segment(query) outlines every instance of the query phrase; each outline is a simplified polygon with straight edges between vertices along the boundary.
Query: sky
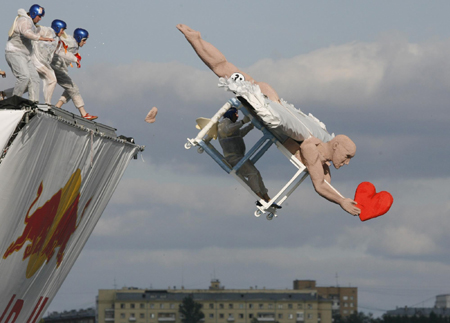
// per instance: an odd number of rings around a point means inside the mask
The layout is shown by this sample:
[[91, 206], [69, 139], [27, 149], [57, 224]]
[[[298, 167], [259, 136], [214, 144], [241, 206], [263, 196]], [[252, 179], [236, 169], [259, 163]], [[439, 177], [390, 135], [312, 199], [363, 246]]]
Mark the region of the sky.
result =
[[[78, 1], [70, 2], [48, 0], [39, 2], [47, 12], [40, 24], [49, 26], [53, 18], [66, 20], [70, 34], [78, 26], [90, 32], [88, 43], [80, 50], [82, 68], [69, 70], [84, 97], [87, 112], [99, 116], [98, 121], [117, 128], [117, 133], [134, 137], [137, 143], [147, 146], [139, 158], [131, 162], [107, 208], [48, 311], [72, 310], [94, 306], [98, 289], [129, 287], [207, 289], [212, 278], [218, 278], [226, 288], [248, 288], [252, 286], [280, 289], [291, 288], [295, 279], [316, 280], [318, 286], [358, 287], [359, 310], [378, 316], [398, 306], [433, 306], [436, 295], [450, 293], [450, 237], [449, 169], [446, 163], [450, 157], [448, 138], [450, 87], [450, 30], [448, 1], [295, 1], [249, 0], [245, 1], [185, 0]], [[254, 217], [254, 198], [205, 154], [183, 148], [187, 139], [196, 137], [195, 118], [210, 117], [233, 95], [217, 87], [218, 79], [200, 60], [175, 25], [182, 22], [201, 32], [203, 38], [216, 46], [230, 61], [257, 80], [271, 84], [282, 98], [323, 121], [330, 132], [349, 135], [357, 145], [357, 153], [348, 166], [332, 171], [332, 183], [344, 196], [353, 198], [357, 185], [365, 180], [374, 183], [378, 191], [390, 191], [395, 203], [385, 216], [362, 222], [316, 194], [308, 178], [288, 200], [273, 221]], [[257, 164], [270, 193], [276, 192], [296, 170], [276, 148], [272, 148]], [[8, 31], [19, 8], [28, 9], [33, 3], [20, 0], [3, 3], [0, 27], [5, 45]], [[7, 72], [7, 79], [0, 79], [0, 88], [12, 87], [15, 81], [4, 59], [0, 57], [0, 68]], [[155, 124], [144, 123], [144, 117], [153, 105], [160, 109]], [[249, 146], [259, 138], [256, 129], [245, 138]], [[59, 87], [52, 98], [55, 104], [62, 91]], [[71, 102], [63, 107], [76, 113]]]

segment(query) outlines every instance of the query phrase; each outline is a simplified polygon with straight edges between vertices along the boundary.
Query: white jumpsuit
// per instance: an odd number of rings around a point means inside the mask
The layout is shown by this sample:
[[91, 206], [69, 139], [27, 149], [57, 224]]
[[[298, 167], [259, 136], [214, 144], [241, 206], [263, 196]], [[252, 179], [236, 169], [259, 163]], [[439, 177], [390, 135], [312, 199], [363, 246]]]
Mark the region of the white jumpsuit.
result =
[[51, 100], [54, 90], [56, 86], [56, 77], [54, 72], [50, 65], [54, 54], [58, 47], [62, 47], [59, 43], [59, 39], [52, 28], [48, 27], [41, 26], [39, 29], [39, 34], [43, 37], [49, 38], [53, 38], [55, 40], [53, 42], [43, 41], [33, 41], [33, 52], [31, 56], [31, 59], [40, 77], [43, 81], [43, 91], [44, 95], [45, 103], [49, 105], [51, 104]]
[[[224, 118], [218, 125], [218, 134], [219, 142], [223, 150], [224, 157], [229, 164], [234, 167], [244, 157], [246, 148], [243, 138], [249, 131], [253, 129], [253, 125], [250, 124], [243, 128], [243, 121], [233, 122], [228, 118]], [[237, 173], [247, 178], [249, 187], [257, 194], [264, 195], [268, 192], [259, 171], [256, 168], [248, 159], [241, 167]]]
[[32, 40], [38, 40], [40, 36], [34, 23], [24, 9], [19, 9], [18, 14], [11, 29], [10, 29], [8, 41], [5, 50], [5, 57], [7, 62], [11, 69], [13, 74], [16, 78], [15, 86], [12, 94], [14, 95], [21, 96], [28, 91], [30, 101], [39, 101], [39, 88], [40, 80], [36, 69], [31, 60], [32, 46]]
[[[76, 57], [70, 53], [65, 53], [64, 48], [52, 28], [43, 26], [39, 26], [37, 29], [40, 36], [48, 38], [53, 38], [54, 42], [44, 41], [32, 41], [33, 50], [31, 56], [31, 60], [37, 71], [39, 76], [43, 81], [43, 90], [45, 102], [46, 104], [51, 105], [51, 100], [57, 81], [55, 74], [51, 66], [51, 63], [55, 53], [56, 52], [68, 57], [68, 58], [76, 61]], [[3, 92], [8, 97], [13, 96], [13, 89], [8, 89]]]
[[78, 44], [72, 36], [65, 34], [65, 37], [61, 39], [67, 47], [67, 54], [63, 47], [58, 51], [55, 54], [52, 61], [51, 66], [55, 73], [57, 79], [57, 83], [65, 89], [60, 99], [63, 103], [67, 103], [71, 99], [73, 100], [74, 104], [78, 109], [84, 106], [84, 102], [81, 96], [78, 86], [73, 82], [68, 73], [68, 66], [73, 63], [77, 62], [75, 55], [78, 51]]

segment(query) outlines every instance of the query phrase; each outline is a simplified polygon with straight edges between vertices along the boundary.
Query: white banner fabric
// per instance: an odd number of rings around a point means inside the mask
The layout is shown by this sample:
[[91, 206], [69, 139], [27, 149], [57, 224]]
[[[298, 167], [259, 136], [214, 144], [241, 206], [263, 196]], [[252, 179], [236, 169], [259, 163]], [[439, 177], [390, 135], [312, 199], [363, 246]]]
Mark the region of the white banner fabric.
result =
[[22, 118], [25, 111], [23, 110], [0, 110], [0, 149], [4, 149], [15, 129]]
[[20, 131], [0, 166], [0, 323], [26, 322], [31, 323], [38, 322], [63, 282], [95, 226], [112, 195], [131, 158], [139, 148], [133, 145], [96, 135], [58, 120], [45, 114], [39, 113]]

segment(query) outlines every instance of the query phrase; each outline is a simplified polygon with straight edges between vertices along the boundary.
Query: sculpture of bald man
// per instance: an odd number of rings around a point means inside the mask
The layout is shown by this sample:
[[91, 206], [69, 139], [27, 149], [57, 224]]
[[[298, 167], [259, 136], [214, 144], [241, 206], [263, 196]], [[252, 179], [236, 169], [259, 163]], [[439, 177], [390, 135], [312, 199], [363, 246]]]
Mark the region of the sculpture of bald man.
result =
[[[331, 180], [329, 167], [331, 161], [336, 169], [348, 164], [351, 158], [355, 156], [356, 146], [350, 138], [344, 135], [338, 135], [328, 142], [324, 142], [312, 136], [306, 139], [300, 144], [291, 139], [286, 140], [283, 144], [289, 151], [302, 161], [307, 168], [313, 184], [314, 188], [319, 195], [332, 202], [340, 205], [343, 210], [353, 215], [357, 215], [361, 212], [354, 200], [344, 197], [339, 193], [329, 184]], [[260, 87], [261, 92], [271, 100], [275, 102], [280, 101], [278, 94], [269, 84], [262, 82], [258, 82], [249, 75], [241, 71], [233, 64], [227, 61], [225, 57], [218, 49], [208, 42], [202, 39], [200, 33], [183, 24], [178, 24], [176, 27], [186, 38], [202, 61], [219, 77], [229, 78], [235, 73], [239, 73], [243, 75], [246, 81], [252, 82]]]

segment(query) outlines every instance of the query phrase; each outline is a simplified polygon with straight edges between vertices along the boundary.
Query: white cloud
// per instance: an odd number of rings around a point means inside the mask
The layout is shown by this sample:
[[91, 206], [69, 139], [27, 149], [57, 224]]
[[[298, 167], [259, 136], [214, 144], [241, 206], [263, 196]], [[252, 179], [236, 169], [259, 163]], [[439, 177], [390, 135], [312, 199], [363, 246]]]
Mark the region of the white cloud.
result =
[[400, 255], [404, 256], [415, 255], [426, 255], [432, 253], [439, 252], [438, 247], [432, 237], [425, 233], [416, 231], [405, 227], [399, 227], [395, 228], [386, 228], [383, 234], [380, 238], [380, 242], [381, 246], [384, 250], [388, 251], [393, 255]]
[[[174, 98], [186, 104], [193, 103], [202, 103], [217, 100], [217, 77], [209, 71], [202, 71], [181, 64], [176, 62], [168, 63], [155, 63], [139, 61], [135, 61], [126, 65], [115, 66], [99, 65], [90, 69], [84, 76], [82, 91], [84, 95], [94, 98], [97, 100], [110, 104], [127, 99], [133, 98], [133, 100], [152, 100], [154, 96], [163, 96], [168, 100], [169, 104]], [[181, 111], [184, 107], [178, 107]]]
[[349, 104], [353, 106], [369, 100], [376, 94], [384, 77], [385, 63], [377, 54], [379, 46], [378, 44], [352, 43], [318, 50], [311, 53], [277, 61], [264, 60], [257, 63], [249, 69], [262, 79], [270, 81], [283, 97], [291, 101], [304, 102], [325, 102], [342, 105]]

